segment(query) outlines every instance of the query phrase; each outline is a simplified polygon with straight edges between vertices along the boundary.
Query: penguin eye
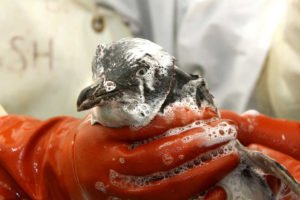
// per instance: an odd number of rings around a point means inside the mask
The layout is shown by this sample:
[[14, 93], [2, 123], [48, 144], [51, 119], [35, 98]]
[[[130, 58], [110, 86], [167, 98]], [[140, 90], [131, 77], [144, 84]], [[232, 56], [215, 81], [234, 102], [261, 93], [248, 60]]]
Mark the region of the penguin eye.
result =
[[136, 75], [139, 76], [143, 76], [147, 73], [148, 69], [145, 67], [143, 67], [141, 68], [136, 71]]

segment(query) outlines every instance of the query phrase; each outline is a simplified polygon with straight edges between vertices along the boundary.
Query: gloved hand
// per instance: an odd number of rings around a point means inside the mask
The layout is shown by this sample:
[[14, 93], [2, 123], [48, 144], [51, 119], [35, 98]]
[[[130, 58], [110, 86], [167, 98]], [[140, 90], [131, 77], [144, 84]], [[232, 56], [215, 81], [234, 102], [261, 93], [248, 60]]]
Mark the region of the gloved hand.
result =
[[220, 116], [224, 119], [229, 119], [233, 121], [237, 124], [239, 130], [237, 139], [244, 145], [256, 144], [260, 144], [286, 154], [296, 159], [300, 160], [300, 122], [281, 119], [276, 119], [260, 114], [256, 111], [250, 112], [245, 112], [244, 114], [240, 115], [230, 111], [222, 111]]
[[[139, 129], [126, 127], [122, 128], [109, 128], [98, 125], [91, 126], [89, 116], [82, 120], [69, 117], [58, 117], [43, 121], [38, 120], [28, 117], [11, 115], [0, 117], [0, 145], [1, 151], [0, 158], [1, 162], [0, 175], [2, 183], [0, 187], [0, 194], [6, 198], [57, 199], [104, 199], [116, 197], [123, 199], [186, 199], [208, 189], [214, 185], [236, 167], [239, 161], [239, 155], [233, 151], [228, 151], [221, 153], [214, 152], [217, 156], [205, 153], [227, 144], [235, 136], [234, 127], [229, 120], [209, 120], [217, 114], [208, 110], [200, 114], [185, 108], [176, 108], [167, 115], [159, 115], [146, 127]], [[197, 120], [208, 120], [202, 128], [198, 126], [168, 131], [176, 127], [181, 127]], [[216, 188], [207, 193], [207, 198], [212, 200], [216, 196], [225, 194], [221, 188]], [[220, 137], [212, 137], [207, 134], [215, 134], [208, 130], [221, 131], [225, 125], [230, 131], [223, 137], [220, 131]]]
[[[26, 198], [37, 199], [104, 199], [116, 197], [123, 199], [187, 199], [200, 193], [205, 199], [227, 199], [225, 189], [215, 185], [239, 164], [239, 154], [234, 151], [219, 153], [221, 149], [234, 139], [236, 129], [232, 123], [234, 122], [238, 128], [238, 138], [245, 146], [250, 144], [249, 149], [258, 150], [273, 158], [285, 166], [292, 175], [299, 181], [297, 153], [299, 149], [297, 138], [299, 127], [298, 123], [272, 119], [264, 116], [247, 114], [241, 115], [226, 111], [222, 112], [222, 117], [232, 119], [230, 120], [213, 118], [217, 114], [210, 110], [198, 113], [185, 108], [176, 108], [167, 115], [158, 115], [148, 126], [138, 129], [126, 127], [122, 128], [109, 128], [98, 125], [90, 126], [89, 116], [82, 120], [69, 117], [57, 117], [44, 121], [22, 116], [8, 115], [0, 118], [0, 158], [1, 162], [0, 175], [0, 194], [4, 197], [10, 199]], [[198, 120], [204, 120], [205, 125], [199, 126], [179, 128]], [[281, 131], [278, 126], [285, 126], [285, 139], [277, 140]], [[275, 193], [278, 180], [272, 176], [270, 184]], [[278, 151], [259, 145], [252, 145], [254, 143], [262, 144], [278, 150]], [[222, 126], [227, 126], [227, 133], [223, 132]]]
[[[299, 184], [300, 180], [300, 131], [300, 124], [299, 122], [280, 119], [276, 119], [260, 114], [256, 111], [246, 112], [244, 114], [240, 115], [230, 111], [222, 111], [221, 114], [223, 119], [230, 119], [235, 122], [238, 128], [238, 140], [245, 145], [248, 145], [249, 149], [258, 151], [272, 158], [286, 168], [286, 169]], [[274, 194], [280, 198], [286, 200], [291, 199], [299, 199], [290, 193], [290, 189], [286, 188], [280, 191], [281, 181], [273, 176], [267, 177], [268, 183]]]

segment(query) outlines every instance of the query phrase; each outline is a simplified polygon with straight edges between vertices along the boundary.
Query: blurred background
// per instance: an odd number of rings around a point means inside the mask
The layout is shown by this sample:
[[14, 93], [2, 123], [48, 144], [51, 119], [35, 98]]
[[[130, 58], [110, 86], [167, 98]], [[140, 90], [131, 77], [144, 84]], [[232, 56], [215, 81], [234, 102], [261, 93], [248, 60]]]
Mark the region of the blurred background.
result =
[[27, 0], [23, 1], [11, 0], [1, 0], [0, 5], [0, 103], [8, 113], [24, 114], [40, 118], [47, 118], [58, 115], [70, 115], [80, 117], [86, 114], [76, 112], [76, 100], [80, 90], [91, 83], [91, 63], [96, 47], [100, 43], [107, 43], [125, 37], [139, 37], [148, 39], [159, 44], [176, 57], [178, 66], [191, 73], [203, 74], [219, 108], [233, 110], [240, 113], [252, 108], [274, 117], [293, 119], [300, 119], [300, 66], [300, 0], [262, 0], [258, 1], [246, 0], [163, 0]]

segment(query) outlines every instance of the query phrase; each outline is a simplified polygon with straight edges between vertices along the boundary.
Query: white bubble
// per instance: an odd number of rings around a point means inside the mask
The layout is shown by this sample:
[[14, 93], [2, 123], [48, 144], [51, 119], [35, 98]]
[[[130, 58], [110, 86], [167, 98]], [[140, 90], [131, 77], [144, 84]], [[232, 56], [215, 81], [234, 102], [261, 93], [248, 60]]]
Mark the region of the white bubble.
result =
[[123, 164], [125, 163], [125, 158], [121, 157], [120, 156], [119, 161], [122, 165]]
[[111, 196], [109, 196], [107, 200], [120, 200], [122, 199], [117, 197]]
[[173, 163], [174, 159], [170, 154], [166, 153], [162, 155], [162, 160], [165, 165], [169, 165]]
[[103, 182], [97, 181], [95, 184], [95, 189], [100, 191], [104, 193], [106, 193], [107, 192], [105, 184]]
[[106, 81], [105, 80], [104, 85], [106, 92], [108, 92], [112, 91], [116, 88], [116, 84], [112, 81]]

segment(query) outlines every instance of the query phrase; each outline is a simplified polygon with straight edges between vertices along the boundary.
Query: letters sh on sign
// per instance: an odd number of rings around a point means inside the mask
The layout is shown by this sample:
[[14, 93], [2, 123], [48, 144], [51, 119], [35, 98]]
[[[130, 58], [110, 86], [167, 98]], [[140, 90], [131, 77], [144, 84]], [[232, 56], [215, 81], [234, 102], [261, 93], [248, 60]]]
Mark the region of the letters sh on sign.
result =
[[[76, 1], [68, 0], [28, 0], [24, 1], [12, 0], [2, 0], [0, 7], [0, 31], [1, 35], [0, 52], [0, 103], [8, 113], [16, 113], [29, 115], [40, 118], [46, 118], [57, 115], [69, 115], [78, 116], [76, 109], [76, 100], [81, 88], [91, 82], [91, 62], [95, 52], [96, 46], [100, 43], [106, 43], [124, 37], [130, 36], [130, 32], [119, 17], [113, 13], [110, 14], [108, 25], [102, 32], [98, 32], [94, 31], [91, 25], [95, 9], [93, 4], [89, 5], [91, 9]], [[118, 35], [113, 35], [109, 25], [117, 26], [119, 31]], [[107, 13], [98, 10], [103, 8], [97, 8], [98, 13]], [[80, 113], [81, 116], [86, 113]]]

